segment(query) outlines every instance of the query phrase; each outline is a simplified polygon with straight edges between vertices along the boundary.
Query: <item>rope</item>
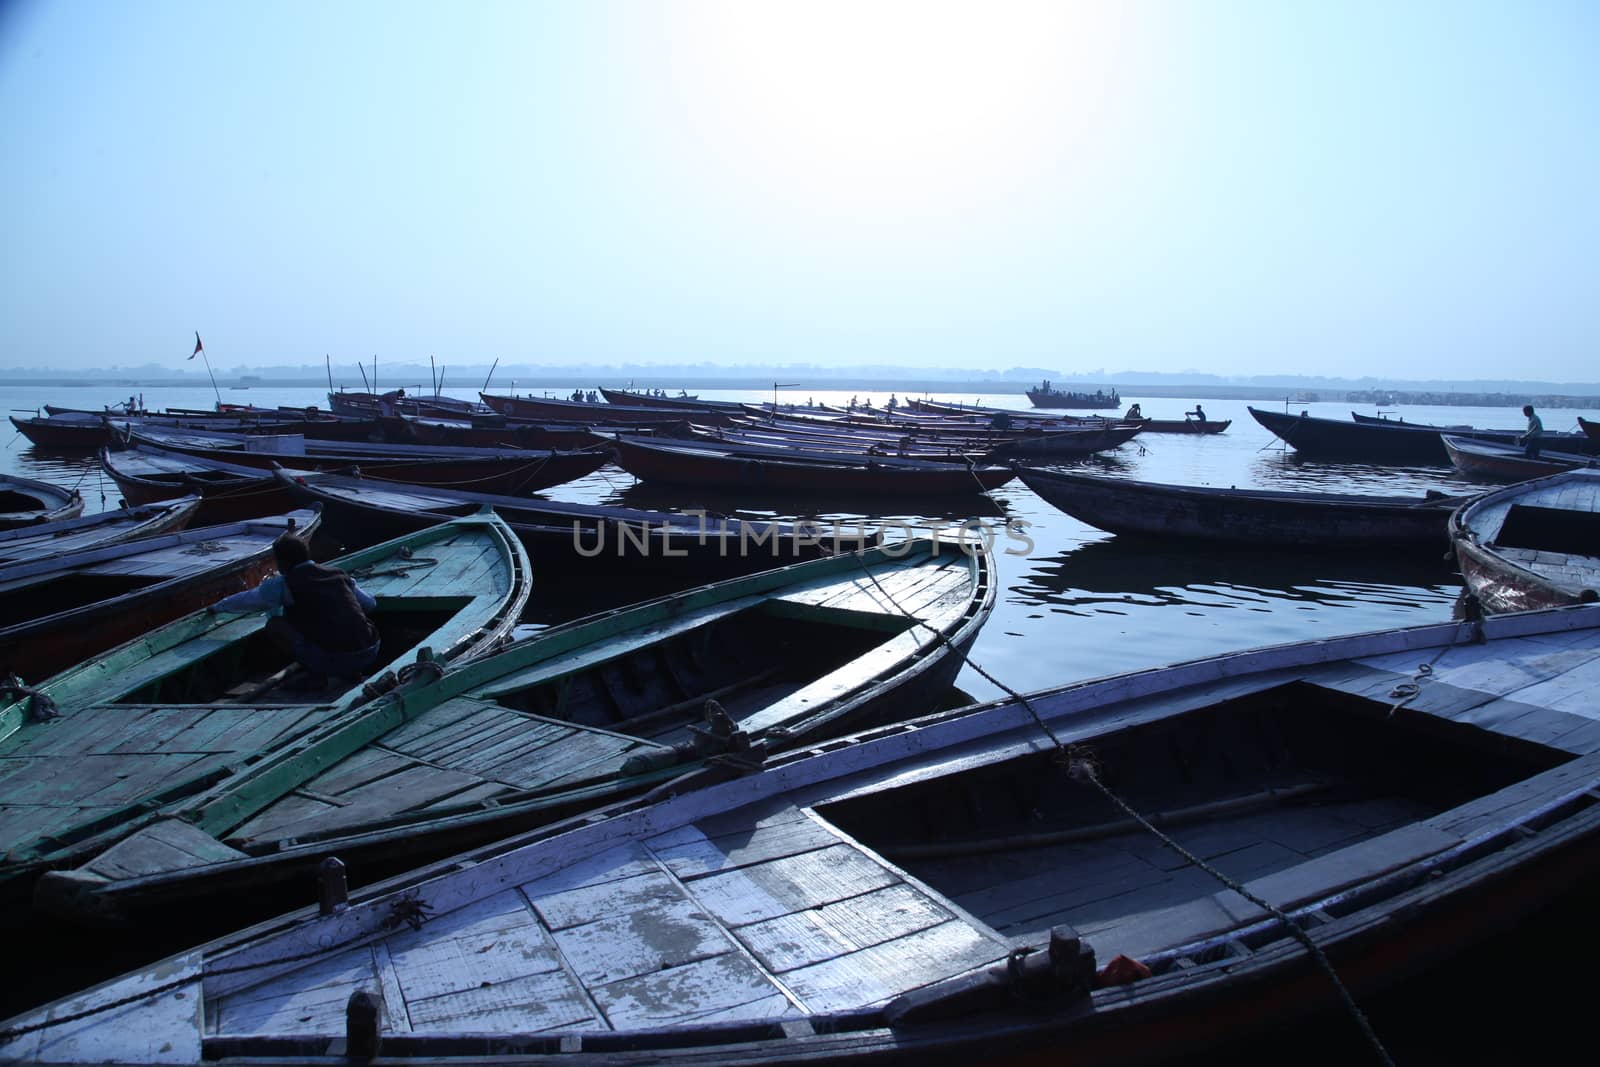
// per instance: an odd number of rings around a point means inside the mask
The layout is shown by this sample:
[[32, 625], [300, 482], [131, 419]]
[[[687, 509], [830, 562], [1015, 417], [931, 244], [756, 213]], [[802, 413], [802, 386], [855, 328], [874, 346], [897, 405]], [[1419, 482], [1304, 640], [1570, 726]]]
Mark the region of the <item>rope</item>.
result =
[[[1319, 945], [1286, 913], [1189, 851], [1151, 823], [1100, 781], [1091, 756], [1080, 747], [1066, 745], [1044, 720], [1026, 696], [999, 680], [972, 660], [969, 653], [961, 652], [964, 662], [1023, 706], [1057, 752], [1057, 758], [1069, 778], [1090, 783], [1129, 817], [1186, 860], [1282, 923], [1287, 933], [1299, 942], [1333, 984], [1343, 1004], [1384, 1064], [1394, 1067], [1394, 1062], [1364, 1013], [1349, 992]], [[878, 581], [861, 558], [856, 558], [872, 582], [896, 610], [933, 633], [947, 645], [949, 641], [940, 631], [906, 611]]]
[[[1452, 642], [1442, 646], [1429, 661], [1419, 664], [1409, 681], [1397, 683], [1390, 691], [1388, 697], [1394, 701], [1387, 714], [1391, 717], [1418, 695], [1422, 689], [1422, 683], [1432, 677], [1435, 665], [1446, 652], [1460, 642]], [[1468, 634], [1472, 640], [1480, 642], [1483, 638], [1481, 618], [1472, 620]]]

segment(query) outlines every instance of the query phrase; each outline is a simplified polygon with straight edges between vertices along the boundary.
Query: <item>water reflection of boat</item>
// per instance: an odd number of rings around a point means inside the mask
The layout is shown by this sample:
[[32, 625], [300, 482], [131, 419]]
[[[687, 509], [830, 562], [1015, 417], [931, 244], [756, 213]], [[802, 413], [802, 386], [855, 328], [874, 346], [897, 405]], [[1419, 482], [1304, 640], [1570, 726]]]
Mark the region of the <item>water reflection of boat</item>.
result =
[[1438, 561], [1393, 559], [1376, 556], [1315, 557], [1293, 548], [1198, 549], [1189, 544], [1166, 549], [1143, 542], [1114, 538], [1084, 543], [1069, 552], [1032, 561], [1032, 567], [1009, 589], [1013, 601], [1063, 607], [1088, 606], [1111, 599], [1217, 606], [1218, 598], [1335, 603], [1360, 599], [1371, 603], [1395, 597], [1414, 604], [1443, 603], [1453, 596], [1461, 583], [1441, 557]]

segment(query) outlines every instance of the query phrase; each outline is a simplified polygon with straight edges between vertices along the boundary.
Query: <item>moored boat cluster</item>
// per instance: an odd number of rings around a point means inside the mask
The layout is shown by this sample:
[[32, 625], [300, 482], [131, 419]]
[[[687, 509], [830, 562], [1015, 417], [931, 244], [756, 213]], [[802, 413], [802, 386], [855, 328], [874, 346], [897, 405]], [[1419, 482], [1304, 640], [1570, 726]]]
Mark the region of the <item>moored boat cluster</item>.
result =
[[[1121, 448], [1145, 433], [1222, 433], [1226, 420], [1069, 417], [911, 401], [884, 408], [749, 405], [603, 389], [603, 399], [329, 393], [329, 409], [60, 413], [12, 421], [37, 447], [95, 452], [126, 506], [90, 517], [74, 492], [11, 478], [0, 546], [6, 672], [0, 707], [0, 886], [12, 911], [117, 930], [168, 921], [226, 898], [238, 931], [0, 1023], [0, 1058], [37, 1063], [557, 1058], [564, 1062], [914, 1061], [1072, 1048], [1172, 1057], [1218, 1005], [1274, 996], [1286, 1014], [1334, 1004], [1334, 983], [1303, 980], [1321, 957], [1358, 987], [1381, 977], [1372, 961], [1436, 959], [1542, 900], [1554, 871], [1600, 866], [1600, 716], [1589, 694], [1600, 677], [1599, 471], [1550, 447], [1537, 477], [1480, 493], [1405, 497], [1163, 485], [1061, 470], [1056, 462]], [[977, 535], [887, 537], [882, 530], [550, 501], [530, 495], [614, 466], [646, 483], [738, 494], [788, 515], [820, 501], [966, 499], [1017, 479], [1051, 506], [1119, 537], [1454, 554], [1480, 612], [1454, 622], [1258, 649], [965, 704], [950, 690], [998, 596], [994, 542]], [[358, 673], [318, 673], [276, 642], [269, 613], [226, 607], [271, 575], [286, 531], [369, 597], [380, 650]], [[1347, 424], [1250, 410], [1257, 420], [1304, 455], [1437, 464], [1496, 445], [1494, 431]], [[526, 625], [542, 591], [604, 581], [626, 587], [606, 611]]]

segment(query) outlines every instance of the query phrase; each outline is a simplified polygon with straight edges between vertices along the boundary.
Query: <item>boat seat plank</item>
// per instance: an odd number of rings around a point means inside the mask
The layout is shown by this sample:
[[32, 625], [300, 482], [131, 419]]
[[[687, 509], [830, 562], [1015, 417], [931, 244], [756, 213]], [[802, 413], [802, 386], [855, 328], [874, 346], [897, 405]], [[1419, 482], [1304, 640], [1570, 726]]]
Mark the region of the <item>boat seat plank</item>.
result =
[[[286, 721], [256, 714], [253, 708], [237, 706], [230, 707], [179, 706], [167, 708], [152, 707], [135, 720], [126, 723], [124, 737], [114, 744], [97, 746], [90, 744], [83, 746], [111, 752], [134, 753], [159, 750], [178, 751], [238, 751], [235, 746], [220, 750], [216, 743], [220, 738], [238, 738], [240, 726], [248, 726], [253, 734], [270, 727], [273, 732], [296, 723], [298, 717], [292, 716]], [[117, 720], [119, 710], [101, 706], [82, 718]]]
[[601, 917], [647, 910], [683, 898], [683, 893], [676, 883], [657, 868], [634, 876], [558, 892], [536, 895], [531, 886], [523, 886], [541, 919], [552, 932], [594, 921]]
[[436, 749], [453, 744], [462, 739], [477, 736], [480, 731], [494, 728], [501, 723], [513, 721], [516, 713], [500, 705], [467, 697], [455, 697], [428, 709], [413, 719], [393, 729], [382, 738], [385, 745], [421, 759], [431, 759]]
[[[155, 987], [199, 971], [203, 955], [198, 951], [173, 959], [168, 967], [138, 972], [114, 982], [99, 993], [109, 1000], [129, 1002], [72, 1022], [64, 1022], [17, 1039], [5, 1047], [6, 1055], [40, 1062], [85, 1063], [127, 1061], [150, 1063], [169, 1062], [201, 1063], [201, 1035], [197, 1010], [200, 999], [194, 985], [182, 990], [187, 996], [139, 996]], [[90, 992], [23, 1017], [30, 1022], [69, 1015], [108, 1002]]]
[[255, 848], [262, 842], [275, 840], [288, 836], [282, 832], [286, 827], [308, 823], [330, 812], [342, 810], [342, 806], [300, 790], [296, 790], [276, 800], [244, 823], [225, 831], [226, 840], [232, 845], [242, 848]]
[[329, 705], [297, 705], [275, 706], [247, 705], [227, 708], [227, 717], [218, 720], [227, 724], [227, 729], [215, 735], [204, 750], [219, 753], [256, 753], [291, 740], [321, 725], [338, 711]]
[[483, 731], [481, 743], [474, 743], [471, 736], [459, 738], [450, 744], [432, 747], [426, 758], [431, 763], [493, 776], [494, 769], [530, 759], [538, 751], [540, 759], [548, 758], [549, 753], [559, 753], [576, 734], [584, 733], [584, 728], [554, 720], [543, 719], [522, 713], [514, 713], [508, 718], [495, 716]]
[[219, 1000], [210, 1021], [213, 1034], [230, 1034], [278, 1031], [303, 1033], [344, 1032], [345, 1008], [351, 993], [363, 988], [376, 992], [380, 987], [370, 946], [362, 946], [340, 952]]
[[736, 936], [763, 966], [777, 974], [828, 960], [950, 921], [954, 916], [950, 911], [918, 889], [906, 883], [898, 883], [844, 901], [740, 927]]
[[697, 903], [686, 898], [658, 904], [647, 911], [617, 914], [555, 932], [553, 936], [568, 964], [582, 982], [591, 987], [677, 967], [737, 950], [721, 927], [702, 914]]
[[[1549, 742], [1552, 746], [1577, 755], [1586, 755], [1600, 750], [1600, 721], [1584, 718], [1581, 723], [1570, 730], [1557, 736]], [[1567, 722], [1577, 722], [1580, 717], [1572, 717]]]
[[[6, 758], [21, 756], [32, 758], [71, 756], [86, 752], [106, 753], [140, 731], [148, 717], [160, 715], [165, 709], [135, 706], [127, 709], [79, 709], [44, 725], [44, 729], [24, 729], [13, 735], [7, 747]], [[196, 710], [165, 716], [165, 722], [179, 729], [196, 724], [207, 716], [205, 710]]]
[[595, 854], [523, 885], [520, 890], [531, 900], [573, 890], [594, 886], [658, 872], [660, 868], [654, 860], [640, 845], [631, 842]]
[[694, 822], [652, 836], [645, 841], [652, 852], [664, 851], [686, 843], [748, 836], [751, 832], [793, 823], [815, 821], [812, 816], [786, 798], [776, 798], [763, 802], [759, 801], [747, 808], [701, 818]]
[[595, 765], [604, 764], [607, 771], [617, 766], [627, 754], [644, 747], [655, 747], [644, 741], [596, 730], [579, 730], [559, 745], [549, 747], [536, 759], [516, 759], [508, 760], [489, 770], [486, 775], [521, 789], [538, 789], [568, 780], [588, 777]]
[[598, 1028], [595, 1011], [581, 989], [562, 971], [546, 971], [424, 999], [407, 999], [407, 1009], [412, 1030], [445, 1033], [469, 1033], [495, 1030], [521, 1033]]
[[115, 805], [135, 799], [166, 783], [178, 781], [185, 773], [208, 760], [207, 756], [189, 753], [156, 754], [135, 756], [90, 753], [74, 759], [29, 760], [6, 779], [13, 803], [24, 798], [31, 805], [61, 807]]
[[96, 857], [83, 868], [89, 872], [111, 879], [126, 878], [243, 858], [244, 854], [223, 844], [200, 829], [178, 819], [162, 819], [133, 833]]
[[739, 953], [726, 953], [652, 974], [646, 974], [596, 987], [590, 991], [612, 1028], [623, 1029], [714, 1020], [732, 1012], [743, 1018], [746, 1014], [769, 1017], [800, 1013], [755, 963]]
[[338, 828], [415, 810], [458, 794], [481, 783], [476, 777], [430, 767], [414, 765], [406, 769], [348, 791], [341, 797], [342, 805], [303, 806], [299, 820], [277, 822], [272, 828], [273, 836], [292, 837], [313, 833], [324, 828]]
[[[452, 914], [429, 920], [422, 930], [406, 928], [384, 940], [395, 977], [409, 1005], [443, 996], [466, 993], [488, 985], [498, 985], [516, 979], [562, 971], [562, 961], [552, 940], [519, 894], [512, 890], [501, 892]], [[452, 1010], [467, 1008], [467, 1001], [459, 1001]]]
[[695, 838], [679, 838], [666, 845], [652, 845], [653, 853], [673, 874], [682, 879], [689, 879], [710, 873], [764, 862], [773, 859], [832, 846], [841, 840], [836, 832], [814, 820], [804, 817], [758, 828], [754, 832], [713, 839], [702, 835]]
[[587, 749], [590, 759], [568, 762], [558, 767], [548, 768], [547, 773], [559, 769], [560, 773], [520, 787], [527, 789], [541, 789], [564, 788], [595, 779], [605, 778], [613, 774], [623, 761], [637, 753], [662, 747], [645, 740], [635, 739], [625, 744], [617, 740], [608, 745], [595, 738]]
[[425, 805], [417, 805], [416, 811], [436, 811], [447, 808], [460, 808], [466, 805], [481, 805], [485, 801], [502, 796], [512, 790], [501, 782], [485, 782], [456, 794]]
[[707, 910], [732, 928], [852, 897], [902, 880], [898, 874], [848, 844], [841, 844], [772, 860], [754, 866], [709, 874], [688, 882], [690, 890]]
[[[1521, 644], [1514, 652], [1508, 652], [1503, 645], [1476, 645], [1451, 649], [1432, 665], [1431, 680], [1501, 696], [1516, 693], [1534, 684], [1551, 681], [1573, 672], [1600, 680], [1600, 665], [1596, 665], [1593, 641], [1574, 646]], [[1377, 669], [1392, 669], [1408, 675], [1416, 670], [1417, 663], [1406, 665], [1402, 657], [1388, 656], [1378, 662], [1364, 661]]]
[[392, 752], [377, 746], [360, 750], [337, 762], [321, 773], [305, 782], [302, 788], [311, 794], [340, 798], [348, 792], [359, 789], [377, 780], [414, 765], [417, 761], [405, 755]]
[[515, 716], [493, 731], [486, 731], [483, 744], [431, 755], [428, 762], [478, 774], [491, 775], [494, 768], [510, 762], [531, 758], [541, 750], [560, 743], [575, 733], [574, 729], [561, 724], [532, 720], [524, 716]]
[[787, 972], [782, 979], [812, 1013], [821, 1013], [881, 1002], [948, 977], [1005, 959], [1010, 947], [1005, 941], [978, 931], [965, 922], [952, 920], [858, 951]]
[[63, 805], [25, 804], [10, 802], [0, 805], [0, 827], [4, 827], [0, 839], [0, 848], [11, 849], [21, 842], [31, 841], [57, 833], [81, 821], [100, 818], [116, 810], [111, 805], [67, 804]]

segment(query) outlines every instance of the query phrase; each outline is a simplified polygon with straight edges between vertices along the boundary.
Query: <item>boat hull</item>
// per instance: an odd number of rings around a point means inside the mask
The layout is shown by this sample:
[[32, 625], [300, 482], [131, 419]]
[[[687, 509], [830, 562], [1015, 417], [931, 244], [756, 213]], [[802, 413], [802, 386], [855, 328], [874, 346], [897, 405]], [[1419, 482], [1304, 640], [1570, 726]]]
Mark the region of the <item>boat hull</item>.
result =
[[1593, 602], [1600, 597], [1600, 470], [1579, 468], [1493, 490], [1455, 509], [1449, 524], [1452, 547], [1469, 592], [1483, 612], [1502, 614]]
[[[382, 992], [384, 1054], [450, 1064], [506, 1055], [584, 1065], [638, 1058], [661, 1064], [1189, 1062], [1201, 1049], [1347, 1005], [1339, 985], [1360, 998], [1435, 967], [1471, 961], [1470, 948], [1600, 875], [1600, 755], [1590, 730], [1565, 730], [1562, 697], [1593, 677], [1600, 607], [1297, 643], [1083, 682], [854, 736], [749, 776], [560, 824], [451, 858], [355, 896], [346, 908], [281, 917], [13, 1020], [15, 1059], [124, 1062], [158, 1041], [170, 1061], [300, 1062], [345, 1038], [350, 991]], [[1187, 847], [1215, 832], [1205, 851], [1246, 868], [1247, 901], [1140, 827], [1094, 820], [1124, 813], [1091, 787], [1096, 779], [1146, 813], [1174, 782], [1184, 797], [1228, 796], [1241, 781], [1275, 780], [1278, 769], [1335, 775], [1332, 793], [1307, 780], [1308, 805], [1274, 792], [1167, 811]], [[975, 847], [945, 858], [970, 889], [948, 897], [919, 845]], [[1564, 680], [1559, 692], [1529, 693], [1526, 668], [1538, 662]], [[1124, 952], [1146, 972], [1121, 978], [1098, 970]], [[1120, 864], [1124, 883], [1086, 879], [1105, 862]], [[1087, 917], [998, 933], [1063, 912]], [[1333, 965], [1339, 984], [1312, 961], [1307, 941]], [[1388, 691], [1413, 676], [1420, 692], [1401, 698]], [[1028, 882], [1006, 877], [1013, 869], [1054, 875]], [[1045, 907], [1003, 916], [1012, 899]], [[538, 977], [540, 997], [512, 992]], [[1420, 656], [1437, 675], [1412, 674]], [[1330, 842], [1330, 810], [1344, 812]], [[1373, 773], [1380, 796], [1361, 795]]]
[[1505, 446], [1494, 442], [1473, 441], [1446, 435], [1441, 439], [1456, 470], [1471, 476], [1499, 481], [1521, 481], [1542, 477], [1583, 466], [1595, 465], [1592, 457], [1542, 451], [1539, 458], [1529, 459], [1520, 447]]
[[[56, 675], [158, 627], [254, 585], [277, 571], [271, 552], [272, 541], [286, 529], [295, 528], [310, 536], [320, 521], [314, 512], [302, 511], [278, 520], [245, 523], [87, 550], [32, 564], [0, 568], [0, 596], [13, 602], [7, 616], [30, 615], [0, 630], [6, 670], [35, 681]], [[48, 606], [68, 602], [70, 597], [95, 597], [96, 580], [106, 581], [106, 595], [51, 612]], [[136, 576], [137, 584], [123, 593], [122, 575]], [[66, 592], [68, 584], [89, 586], [85, 593]]]
[[1019, 474], [1026, 485], [1052, 506], [1094, 527], [1117, 534], [1247, 545], [1309, 546], [1346, 549], [1397, 546], [1443, 551], [1448, 545], [1448, 520], [1458, 499], [1394, 498], [1163, 485], [1024, 467]]
[[[426, 860], [559, 820], [666, 784], [681, 793], [749, 772], [738, 753], [782, 751], [899, 718], [906, 709], [938, 705], [995, 602], [991, 556], [924, 541], [903, 548], [821, 559], [574, 621], [540, 634], [370, 711], [372, 752], [352, 751], [349, 770], [337, 762], [304, 784], [303, 795], [340, 805], [318, 813], [298, 794], [244, 822], [210, 828], [249, 856], [119, 879], [46, 874], [35, 899], [46, 911], [92, 921], [164, 915], [245, 886], [259, 907], [272, 886], [299, 879], [336, 854], [355, 881], [367, 882]], [[702, 698], [683, 701], [681, 688], [707, 686], [748, 736], [728, 749], [684, 749], [663, 762], [635, 768], [629, 755], [671, 753], [658, 739], [678, 736], [674, 720], [697, 721]], [[940, 593], [915, 615], [937, 640], [859, 624], [871, 602], [855, 585], [862, 574], [872, 574], [877, 588]], [[817, 627], [829, 611], [808, 611], [803, 604], [855, 597], [852, 620], [836, 626], [856, 651], [842, 659]], [[405, 794], [361, 783], [371, 762], [426, 754], [426, 765], [385, 771], [412, 784]], [[229, 796], [219, 792], [192, 810], [176, 807], [168, 816], [208, 827], [208, 811], [228, 808]], [[621, 719], [595, 724], [582, 696], [592, 688], [620, 706]], [[522, 692], [539, 673], [561, 692], [559, 711]], [[905, 606], [878, 600], [881, 624], [897, 626]], [[636, 677], [638, 664], [649, 663], [672, 681], [653, 685]], [[512, 768], [523, 748], [552, 769]], [[460, 739], [481, 734], [487, 754], [474, 755]], [[802, 633], [814, 663], [793, 665]], [[254, 787], [247, 776], [230, 789], [244, 796]], [[483, 778], [474, 790], [466, 776], [474, 770]], [[551, 731], [565, 728], [569, 736], [550, 742]], [[528, 720], [516, 711], [544, 711]], [[329, 790], [357, 789], [341, 798]], [[719, 684], [742, 675], [746, 683]]]
[[624, 438], [617, 441], [618, 465], [643, 481], [719, 488], [727, 491], [813, 494], [826, 493], [895, 496], [938, 496], [984, 492], [998, 487], [1014, 477], [1010, 468], [897, 463], [890, 459], [852, 463], [820, 463], [814, 460], [789, 459], [780, 452], [762, 454], [729, 452], [697, 447], [662, 447]]

